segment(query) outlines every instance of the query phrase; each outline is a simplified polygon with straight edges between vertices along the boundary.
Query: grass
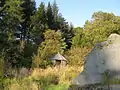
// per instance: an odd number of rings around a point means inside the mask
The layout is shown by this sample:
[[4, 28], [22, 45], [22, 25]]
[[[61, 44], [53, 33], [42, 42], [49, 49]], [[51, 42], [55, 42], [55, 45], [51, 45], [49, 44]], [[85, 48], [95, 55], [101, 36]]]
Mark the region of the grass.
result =
[[61, 84], [57, 85], [51, 85], [47, 87], [44, 88], [44, 90], [68, 90], [69, 85]]
[[28, 76], [23, 78], [11, 78], [11, 79], [9, 78], [1, 79], [2, 83], [1, 82], [1, 86], [5, 87], [3, 88], [0, 87], [0, 90], [67, 90], [73, 78], [77, 76], [82, 70], [83, 68], [75, 66], [77, 67], [75, 67], [65, 66], [67, 67], [59, 68], [52, 68], [50, 67], [46, 69], [35, 68], [32, 72], [31, 75]]

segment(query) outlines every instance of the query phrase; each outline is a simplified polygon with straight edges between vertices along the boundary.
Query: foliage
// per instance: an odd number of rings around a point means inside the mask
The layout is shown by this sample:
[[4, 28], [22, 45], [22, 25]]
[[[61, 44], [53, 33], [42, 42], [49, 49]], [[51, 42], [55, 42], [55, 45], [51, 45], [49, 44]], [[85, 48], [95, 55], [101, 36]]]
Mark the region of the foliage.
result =
[[46, 67], [46, 66], [50, 64], [50, 58], [52, 58], [52, 56], [59, 52], [62, 53], [63, 53], [65, 48], [66, 48], [66, 44], [64, 42], [61, 37], [61, 33], [58, 31], [56, 32], [52, 30], [47, 30], [44, 35], [45, 37], [45, 41], [41, 43], [40, 47], [38, 49], [38, 53], [37, 54], [34, 58], [34, 62], [35, 66], [39, 67], [40, 66], [42, 65], [40, 64], [44, 64], [42, 66]]
[[[92, 17], [90, 21], [87, 20], [83, 28], [79, 27], [75, 28], [74, 27], [71, 22], [70, 25], [59, 11], [56, 1], [54, 1], [52, 5], [49, 1], [47, 6], [42, 1], [40, 5], [36, 10], [35, 0], [1, 0], [0, 3], [0, 86], [3, 90], [4, 87], [7, 90], [14, 90], [12, 89], [21, 90], [38, 90], [39, 86], [43, 88], [44, 87], [49, 90], [53, 90], [57, 88], [64, 90], [64, 87], [67, 87], [70, 83], [71, 79], [75, 77], [81, 70], [81, 67], [83, 67], [86, 55], [87, 55], [94, 45], [102, 41], [106, 40], [108, 36], [112, 33], [115, 33], [120, 34], [120, 16], [116, 16], [112, 13], [102, 12], [103, 11], [95, 12], [92, 16]], [[74, 68], [72, 67], [67, 67], [67, 66], [62, 69], [60, 68], [48, 68], [47, 67], [51, 66], [51, 62], [50, 58], [58, 52], [65, 55], [68, 61], [70, 66], [74, 66]], [[31, 68], [32, 65], [32, 68], [38, 67], [36, 68], [47, 68], [40, 71], [40, 69], [35, 69], [30, 77], [22, 78], [15, 78], [15, 76], [11, 76], [9, 74], [7, 79], [5, 76], [7, 76], [7, 72], [16, 73], [17, 73], [17, 69], [23, 67]], [[81, 66], [79, 67], [77, 69], [77, 66]], [[10, 70], [8, 69], [14, 69], [12, 70], [8, 71]], [[119, 80], [116, 81], [119, 83]]]
[[73, 27], [71, 23], [69, 26], [68, 21], [67, 23], [65, 19], [59, 12], [59, 10], [57, 6], [56, 2], [55, 0], [53, 4], [52, 5], [49, 1], [48, 6], [44, 6], [46, 5], [42, 2], [41, 1], [40, 7], [39, 5], [37, 12], [30, 18], [32, 19], [31, 23], [31, 27], [30, 31], [32, 38], [37, 45], [41, 44], [42, 41], [44, 41], [44, 37], [43, 33], [48, 29], [51, 29], [56, 31], [60, 30], [62, 34], [62, 38], [65, 38], [65, 42], [67, 45], [66, 49], [67, 47], [67, 49], [71, 48], [72, 42], [72, 38], [74, 35], [73, 31]]
[[5, 64], [7, 64], [6, 66], [11, 67], [8, 64], [9, 62], [11, 65], [12, 66], [17, 66], [18, 63], [15, 62], [18, 62], [19, 59], [18, 59], [20, 56], [20, 50], [19, 52], [20, 42], [18, 41], [16, 41], [17, 36], [16, 38], [15, 33], [16, 32], [18, 31], [19, 24], [20, 24], [22, 20], [22, 16], [21, 12], [22, 8], [21, 9], [20, 4], [24, 3], [20, 0], [16, 0], [14, 1], [10, 0], [6, 0], [4, 6], [1, 8], [5, 8], [3, 9], [4, 15], [3, 14], [2, 18], [0, 22], [1, 27], [0, 30], [0, 38], [1, 36], [0, 41], [1, 41], [0, 48], [0, 49], [4, 56]]
[[22, 26], [20, 27], [19, 28], [20, 32], [21, 30], [21, 35], [20, 39], [23, 40], [27, 39], [28, 41], [30, 38], [30, 28], [31, 20], [31, 16], [33, 16], [35, 14], [36, 10], [36, 5], [35, 0], [23, 0], [23, 3], [20, 5], [22, 9], [22, 11], [21, 11], [23, 14], [22, 18], [23, 20], [20, 25]]
[[[72, 78], [76, 77], [79, 73], [80, 71], [81, 73], [82, 69], [81, 67], [72, 67], [66, 66], [68, 67], [60, 68], [54, 68], [40, 69], [36, 68], [32, 71], [31, 75], [24, 78], [10, 78], [12, 79], [6, 78], [0, 78], [0, 85], [1, 85], [0, 89], [5, 90], [41, 90], [39, 89], [48, 90], [57, 90], [55, 89], [60, 90], [67, 90], [69, 85], [70, 85]], [[71, 74], [68, 74], [69, 73]]]
[[44, 35], [42, 34], [46, 31], [44, 30], [47, 29], [47, 20], [45, 6], [43, 2], [42, 2], [39, 7], [37, 12], [31, 17], [32, 21], [31, 22], [31, 31], [30, 29], [33, 39], [38, 46], [44, 39]]
[[[58, 84], [65, 84], [69, 85], [71, 82], [72, 78], [76, 77], [79, 73], [80, 72], [84, 69], [81, 67], [77, 67], [73, 66], [75, 67], [67, 66], [63, 68], [55, 68], [57, 67], [53, 68], [49, 67], [50, 68], [42, 69], [37, 69], [37, 68], [33, 70], [33, 74], [32, 72], [31, 77], [32, 78], [35, 80], [39, 80], [41, 76], [42, 77], [45, 77], [42, 79], [46, 78], [46, 80], [46, 81], [44, 81], [45, 82], [41, 84], [46, 85], [44, 84], [50, 82], [51, 80], [51, 79], [55, 82], [52, 82], [57, 85]], [[50, 81], [47, 81], [48, 80], [50, 80]]]
[[83, 32], [83, 28], [78, 27], [74, 29], [75, 36], [72, 38], [72, 47], [85, 47], [86, 46], [85, 43], [86, 43], [85, 40], [85, 34]]
[[65, 48], [70, 49], [72, 45], [72, 39], [74, 35], [73, 28], [74, 28], [72, 24], [70, 24], [70, 25], [66, 23], [64, 26], [63, 31], [63, 36], [65, 39], [65, 43], [66, 41], [67, 47]]
[[47, 22], [48, 28], [54, 30], [54, 26], [53, 28], [54, 22], [54, 18], [52, 10], [52, 6], [51, 5], [49, 1], [46, 14], [47, 18]]
[[87, 47], [82, 48], [78, 47], [74, 47], [76, 48], [73, 48], [67, 52], [66, 51], [66, 55], [69, 65], [74, 66], [81, 66], [81, 68], [84, 64], [85, 60], [85, 58], [90, 50], [91, 49], [85, 48]]
[[119, 26], [120, 17], [118, 16], [116, 16], [112, 13], [108, 13], [100, 11], [99, 12], [95, 12], [92, 17], [92, 20], [91, 21], [87, 21], [84, 27], [85, 35], [87, 41], [91, 43], [88, 43], [93, 46], [94, 45], [99, 42], [106, 40], [108, 36], [112, 33], [118, 33], [119, 35], [120, 30], [119, 32], [120, 24]]

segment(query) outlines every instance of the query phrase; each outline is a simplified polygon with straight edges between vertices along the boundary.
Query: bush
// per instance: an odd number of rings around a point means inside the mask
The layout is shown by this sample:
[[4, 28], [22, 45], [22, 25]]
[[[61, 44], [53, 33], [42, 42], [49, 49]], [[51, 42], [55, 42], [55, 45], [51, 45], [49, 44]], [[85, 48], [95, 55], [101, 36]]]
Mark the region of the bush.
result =
[[85, 48], [75, 47], [70, 50], [71, 51], [66, 52], [66, 57], [69, 62], [68, 61], [69, 65], [74, 66], [79, 65], [77, 66], [81, 66], [79, 67], [83, 66], [83, 63], [84, 65], [86, 55], [88, 54], [90, 50], [89, 49], [84, 47]]

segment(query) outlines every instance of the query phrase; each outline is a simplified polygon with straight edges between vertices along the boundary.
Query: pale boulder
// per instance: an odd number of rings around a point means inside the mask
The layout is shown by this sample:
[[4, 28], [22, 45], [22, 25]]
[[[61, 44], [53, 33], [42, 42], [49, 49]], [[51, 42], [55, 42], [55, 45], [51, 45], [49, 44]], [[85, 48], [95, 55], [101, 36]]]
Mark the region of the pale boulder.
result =
[[77, 77], [73, 80], [72, 84], [76, 85], [80, 85], [82, 86], [86, 85], [91, 84], [101, 83], [104, 82], [104, 73], [107, 71], [109, 71], [111, 77], [115, 77], [119, 78], [120, 74], [119, 71], [120, 73], [120, 35], [116, 34], [111, 34], [108, 38], [108, 40], [103, 42], [96, 45], [93, 49], [88, 55], [86, 59], [85, 68], [84, 66], [84, 71]]

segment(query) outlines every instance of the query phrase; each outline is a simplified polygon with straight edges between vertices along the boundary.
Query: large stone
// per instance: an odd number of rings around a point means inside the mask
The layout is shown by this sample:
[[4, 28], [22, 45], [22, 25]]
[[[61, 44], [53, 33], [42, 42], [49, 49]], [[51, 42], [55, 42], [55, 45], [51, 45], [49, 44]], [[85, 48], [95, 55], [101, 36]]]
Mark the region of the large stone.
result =
[[106, 71], [109, 71], [109, 74], [111, 78], [115, 77], [119, 78], [120, 74], [120, 36], [116, 34], [111, 34], [108, 38], [108, 40], [104, 42], [97, 44], [93, 49], [88, 55], [86, 58], [86, 62], [84, 67], [84, 71], [77, 77], [73, 80], [72, 84], [74, 85], [85, 86], [83, 85], [93, 84], [100, 83], [104, 82], [104, 75]]

